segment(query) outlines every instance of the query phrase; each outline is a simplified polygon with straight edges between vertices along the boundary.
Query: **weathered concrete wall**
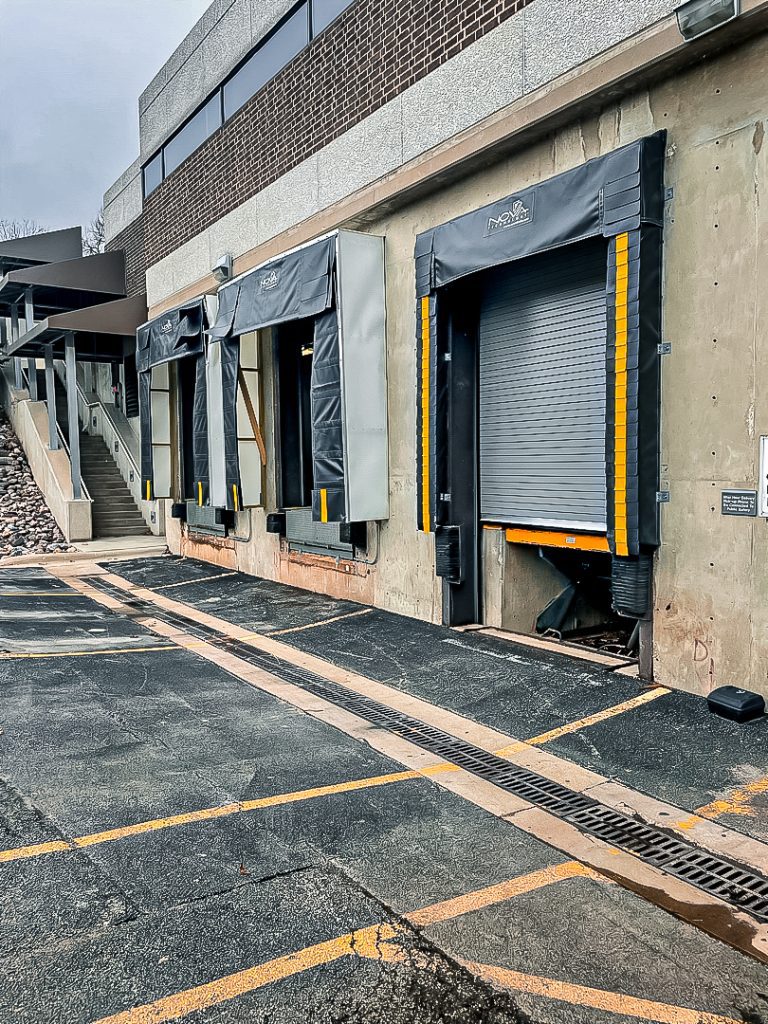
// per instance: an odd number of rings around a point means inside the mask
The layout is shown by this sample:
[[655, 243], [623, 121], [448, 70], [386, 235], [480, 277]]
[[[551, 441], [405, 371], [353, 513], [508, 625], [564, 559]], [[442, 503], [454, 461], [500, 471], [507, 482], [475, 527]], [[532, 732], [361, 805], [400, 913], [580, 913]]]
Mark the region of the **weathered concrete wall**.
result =
[[105, 193], [103, 210], [105, 235], [107, 243], [119, 234], [141, 215], [143, 203], [141, 162], [137, 158]]
[[[768, 57], [764, 37], [667, 81], [632, 95], [605, 110], [371, 225], [369, 231], [386, 236], [391, 499], [391, 519], [381, 527], [377, 563], [366, 568], [356, 596], [385, 608], [437, 621], [441, 613], [440, 583], [434, 577], [433, 537], [415, 531], [415, 332], [413, 242], [418, 232], [664, 127], [669, 131], [667, 178], [676, 195], [668, 206], [665, 257], [665, 335], [674, 348], [663, 364], [663, 483], [671, 489], [672, 502], [663, 508], [663, 541], [656, 574], [655, 669], [660, 683], [701, 691], [728, 682], [768, 692], [768, 587], [763, 570], [768, 554], [768, 525], [765, 521], [720, 516], [720, 490], [727, 486], [756, 487], [758, 436], [768, 432], [768, 394], [758, 388], [759, 372], [767, 358], [765, 278], [768, 269], [764, 82], [768, 73]], [[246, 570], [326, 592], [338, 592], [338, 567], [297, 566], [263, 530], [263, 513], [254, 512], [251, 541], [237, 545], [237, 564]], [[486, 596], [491, 621], [509, 614], [509, 599], [498, 592]], [[507, 546], [494, 578], [514, 578], [517, 553]], [[516, 599], [514, 615], [531, 620], [538, 608]]]
[[139, 115], [142, 162], [146, 160], [170, 135], [251, 49], [292, 7], [296, 0], [214, 0], [143, 93], [139, 101]]
[[[222, 252], [241, 254], [288, 229], [489, 116], [552, 82], [559, 76], [663, 19], [676, 7], [676, 0], [625, 0], [618, 18], [613, 0], [536, 0], [358, 123], [146, 270], [149, 306], [153, 306], [207, 273]], [[142, 134], [142, 155], [146, 155]]]
[[765, 83], [768, 75], [768, 49], [763, 38], [652, 92], [646, 119], [671, 125], [668, 181], [675, 189], [666, 238], [665, 333], [674, 348], [664, 361], [662, 447], [665, 479], [671, 489], [671, 503], [663, 509], [663, 541], [656, 574], [655, 661], [659, 681], [702, 692], [727, 682], [768, 693], [768, 521], [720, 515], [721, 489], [729, 487], [757, 487], [758, 435], [768, 433], [768, 389], [760, 384], [768, 366], [768, 298], [768, 154], [763, 141], [766, 127]]

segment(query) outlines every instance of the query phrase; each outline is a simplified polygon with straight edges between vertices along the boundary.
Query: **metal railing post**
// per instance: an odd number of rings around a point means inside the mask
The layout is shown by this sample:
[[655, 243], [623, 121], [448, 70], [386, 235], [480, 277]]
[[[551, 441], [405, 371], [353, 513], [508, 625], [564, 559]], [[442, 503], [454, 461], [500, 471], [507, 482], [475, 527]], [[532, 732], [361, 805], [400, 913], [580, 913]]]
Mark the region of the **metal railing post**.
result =
[[79, 419], [77, 395], [75, 348], [74, 332], [68, 332], [65, 336], [65, 371], [68, 419], [69, 444], [73, 498], [78, 499], [82, 498], [79, 434]]
[[[11, 344], [15, 343], [19, 337], [19, 312], [17, 304], [13, 303], [11, 306], [10, 328], [11, 338]], [[23, 387], [22, 364], [20, 358], [14, 357], [15, 388], [20, 391]]]
[[53, 345], [49, 344], [45, 350], [45, 365], [46, 399], [48, 414], [49, 436], [49, 446], [51, 450], [59, 450], [57, 425], [56, 406], [55, 375], [53, 360]]

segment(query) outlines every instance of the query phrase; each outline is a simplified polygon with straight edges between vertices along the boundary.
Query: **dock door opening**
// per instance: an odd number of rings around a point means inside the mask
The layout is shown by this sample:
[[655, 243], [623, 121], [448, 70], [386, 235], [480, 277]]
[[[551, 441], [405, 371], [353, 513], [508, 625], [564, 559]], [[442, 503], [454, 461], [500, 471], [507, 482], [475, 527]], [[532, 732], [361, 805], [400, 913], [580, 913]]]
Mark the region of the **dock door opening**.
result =
[[[607, 539], [606, 394], [607, 328], [606, 295], [607, 242], [597, 238], [483, 273], [478, 321], [479, 511], [482, 526], [504, 527], [506, 542], [527, 547], [506, 551], [502, 596], [502, 622], [513, 629], [555, 633], [597, 644], [626, 645], [633, 629], [611, 612], [610, 567]], [[532, 605], [507, 591], [522, 585], [539, 593]]]
[[313, 351], [313, 323], [309, 319], [282, 325], [275, 330], [274, 363], [277, 369], [277, 408], [279, 443], [279, 476], [280, 492], [279, 505], [283, 508], [311, 508], [313, 484], [312, 444], [311, 390]]
[[423, 232], [417, 238], [414, 252], [417, 302], [416, 509], [418, 529], [434, 535], [435, 571], [443, 581], [443, 621], [450, 625], [489, 621], [516, 630], [572, 634], [615, 628], [615, 646], [638, 636], [650, 650], [650, 629], [635, 628], [638, 620], [651, 621], [654, 552], [659, 547], [659, 415], [664, 133], [657, 133]]

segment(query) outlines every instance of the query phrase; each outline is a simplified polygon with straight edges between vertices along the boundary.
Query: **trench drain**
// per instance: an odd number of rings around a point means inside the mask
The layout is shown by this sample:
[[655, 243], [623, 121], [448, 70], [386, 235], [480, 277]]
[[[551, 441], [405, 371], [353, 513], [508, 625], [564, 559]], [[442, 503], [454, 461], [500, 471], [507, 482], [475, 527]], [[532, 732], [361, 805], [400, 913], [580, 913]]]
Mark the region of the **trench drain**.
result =
[[162, 609], [146, 601], [130, 599], [122, 589], [97, 576], [81, 578], [94, 589], [118, 599], [138, 614], [156, 618], [250, 663], [412, 743], [575, 826], [579, 830], [634, 856], [761, 920], [768, 921], [768, 879], [682, 841], [674, 835], [606, 807], [598, 801], [520, 767], [354, 691], [228, 637], [185, 616]]

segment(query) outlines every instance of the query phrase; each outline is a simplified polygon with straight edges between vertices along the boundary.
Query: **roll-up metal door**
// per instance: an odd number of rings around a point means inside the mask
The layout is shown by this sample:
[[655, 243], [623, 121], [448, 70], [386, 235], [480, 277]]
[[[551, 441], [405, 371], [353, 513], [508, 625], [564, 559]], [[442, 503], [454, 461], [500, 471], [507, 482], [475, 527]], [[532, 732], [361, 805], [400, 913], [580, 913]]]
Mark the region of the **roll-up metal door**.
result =
[[606, 295], [607, 253], [604, 241], [578, 244], [490, 271], [481, 302], [479, 347], [481, 517], [487, 521], [524, 525], [599, 531], [606, 530]]

